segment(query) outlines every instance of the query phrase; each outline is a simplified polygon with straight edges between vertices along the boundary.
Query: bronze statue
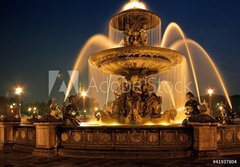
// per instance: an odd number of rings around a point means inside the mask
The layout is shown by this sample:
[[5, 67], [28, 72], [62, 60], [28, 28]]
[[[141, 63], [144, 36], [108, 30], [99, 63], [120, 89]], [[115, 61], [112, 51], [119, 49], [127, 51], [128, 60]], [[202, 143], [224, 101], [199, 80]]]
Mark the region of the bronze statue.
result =
[[63, 119], [66, 124], [68, 120], [69, 121], [70, 121], [71, 124], [75, 126], [79, 126], [81, 122], [80, 119], [79, 110], [76, 103], [77, 99], [77, 96], [71, 96], [67, 99], [69, 100], [69, 104], [66, 108], [66, 109], [63, 114]]

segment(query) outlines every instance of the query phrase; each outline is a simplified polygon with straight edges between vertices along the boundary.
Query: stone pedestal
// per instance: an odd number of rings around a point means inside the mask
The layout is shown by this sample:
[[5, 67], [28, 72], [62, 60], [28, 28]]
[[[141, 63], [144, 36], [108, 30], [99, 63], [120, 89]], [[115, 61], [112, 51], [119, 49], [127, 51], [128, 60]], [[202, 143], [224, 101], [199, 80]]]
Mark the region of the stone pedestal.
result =
[[37, 156], [44, 156], [51, 157], [57, 155], [57, 126], [63, 124], [60, 122], [41, 122], [37, 123], [33, 123], [36, 127], [36, 147], [34, 150], [33, 154]]
[[221, 155], [218, 153], [217, 146], [217, 124], [215, 123], [189, 123], [193, 128], [193, 146], [192, 155], [196, 158], [200, 159], [211, 158], [217, 158]]
[[3, 150], [4, 152], [8, 152], [12, 151], [14, 142], [14, 135], [13, 131], [14, 126], [19, 125], [19, 122], [0, 122], [0, 150]]

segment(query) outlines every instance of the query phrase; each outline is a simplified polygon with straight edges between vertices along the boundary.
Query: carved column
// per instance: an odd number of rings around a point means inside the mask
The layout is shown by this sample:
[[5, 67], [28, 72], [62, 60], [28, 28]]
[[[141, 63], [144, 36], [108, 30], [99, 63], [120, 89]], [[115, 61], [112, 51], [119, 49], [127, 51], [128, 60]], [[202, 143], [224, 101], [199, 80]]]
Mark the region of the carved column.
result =
[[34, 150], [33, 154], [37, 156], [45, 156], [49, 157], [57, 155], [57, 126], [63, 124], [60, 122], [39, 122], [34, 124], [36, 127], [36, 147]]
[[196, 158], [200, 159], [209, 158], [216, 158], [220, 156], [217, 149], [217, 123], [189, 123], [189, 125], [193, 127], [193, 144], [192, 155]]
[[14, 126], [21, 124], [18, 122], [0, 122], [0, 150], [3, 150], [5, 152], [9, 152], [13, 149], [14, 139]]

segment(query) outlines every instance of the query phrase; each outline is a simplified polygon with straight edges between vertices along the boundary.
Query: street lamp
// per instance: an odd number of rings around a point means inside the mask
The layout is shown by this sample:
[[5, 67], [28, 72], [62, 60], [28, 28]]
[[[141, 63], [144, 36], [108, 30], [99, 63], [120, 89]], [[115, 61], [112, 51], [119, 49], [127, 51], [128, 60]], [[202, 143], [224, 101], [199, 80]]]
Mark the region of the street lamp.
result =
[[209, 87], [208, 91], [209, 99], [209, 103], [210, 113], [212, 117], [212, 96], [214, 92], [213, 88], [211, 87]]
[[19, 85], [18, 85], [15, 90], [15, 94], [17, 95], [17, 99], [18, 113], [19, 118], [21, 116], [20, 105], [20, 97], [23, 91], [22, 87]]

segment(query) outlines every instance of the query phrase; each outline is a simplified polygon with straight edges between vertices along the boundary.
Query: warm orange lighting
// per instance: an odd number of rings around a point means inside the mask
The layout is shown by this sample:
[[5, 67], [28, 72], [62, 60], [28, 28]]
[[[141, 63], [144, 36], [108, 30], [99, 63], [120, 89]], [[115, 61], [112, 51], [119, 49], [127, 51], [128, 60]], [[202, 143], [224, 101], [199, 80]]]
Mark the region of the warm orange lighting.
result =
[[158, 125], [166, 126], [170, 125], [170, 124], [166, 122], [162, 122]]
[[196, 73], [194, 64], [192, 59], [192, 55], [190, 51], [189, 47], [187, 43], [187, 39], [183, 31], [178, 24], [174, 23], [170, 23], [166, 29], [161, 43], [161, 47], [162, 47], [166, 48], [167, 46], [167, 42], [169, 38], [169, 37], [172, 33], [173, 30], [177, 30], [177, 31], [183, 40], [185, 48], [189, 57], [189, 59], [193, 75], [194, 79], [194, 81], [198, 97], [199, 102], [201, 102], [200, 93], [198, 83], [197, 75]]
[[21, 87], [17, 87], [15, 90], [15, 94], [20, 96], [21, 95], [23, 90], [22, 89]]
[[[220, 72], [218, 68], [210, 56], [207, 52], [200, 44], [193, 40], [189, 39], [184, 39], [186, 40], [180, 40], [176, 42], [172, 48], [172, 49], [175, 48], [179, 47], [182, 44], [187, 45], [191, 45], [199, 49], [208, 60], [210, 63], [215, 72], [218, 79], [224, 92], [225, 96], [230, 107], [232, 110], [232, 104], [225, 84]], [[169, 25], [167, 29], [169, 29], [167, 34], [165, 35], [162, 43], [162, 47], [166, 46], [166, 44], [168, 36], [171, 32], [170, 33], [171, 28], [175, 28], [172, 26], [177, 26], [179, 25], [175, 25], [177, 23], [173, 23], [175, 24], [170, 26]], [[195, 82], [197, 81], [196, 79]], [[198, 93], [198, 88], [197, 91]]]
[[148, 122], [143, 125], [150, 126], [156, 125], [155, 124], [151, 122]]
[[218, 108], [222, 111], [223, 110], [223, 106], [221, 106]]
[[209, 88], [208, 91], [209, 96], [212, 96], [214, 91], [213, 90], [212, 88]]
[[95, 107], [95, 111], [98, 111], [98, 107]]
[[[78, 54], [77, 60], [76, 60], [72, 71], [79, 71], [79, 73], [82, 73], [85, 66], [84, 63], [85, 58], [86, 60], [89, 58], [85, 57], [90, 55], [88, 55], [93, 46], [97, 46], [101, 48], [111, 48], [116, 47], [114, 43], [111, 42], [108, 37], [105, 36], [100, 34], [98, 34], [93, 36], [84, 44], [84, 45], [80, 51], [79, 56]], [[67, 91], [66, 92], [64, 101], [66, 101], [68, 97], [73, 86], [74, 80], [77, 78], [76, 73], [72, 73], [67, 87]], [[95, 53], [98, 50], [94, 50]]]
[[81, 95], [84, 99], [87, 95], [87, 92], [86, 91], [82, 91], [81, 94]]
[[134, 8], [139, 9], [147, 9], [145, 4], [143, 2], [139, 2], [139, 0], [132, 0], [125, 5], [124, 6], [122, 10], [123, 10], [136, 9]]

